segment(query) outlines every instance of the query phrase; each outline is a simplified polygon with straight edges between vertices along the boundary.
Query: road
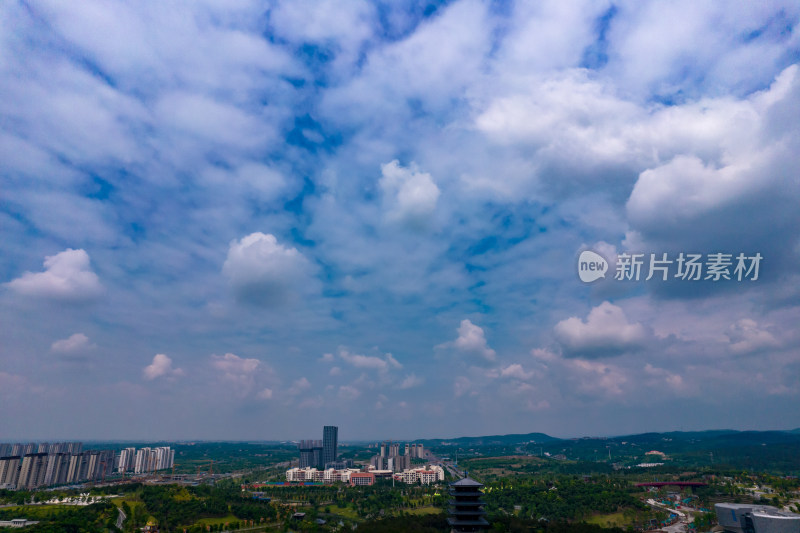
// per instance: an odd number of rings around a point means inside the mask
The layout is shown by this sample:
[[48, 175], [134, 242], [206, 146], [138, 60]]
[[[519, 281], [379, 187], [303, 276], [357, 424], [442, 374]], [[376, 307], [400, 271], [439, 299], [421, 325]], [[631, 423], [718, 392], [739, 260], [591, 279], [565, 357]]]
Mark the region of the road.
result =
[[123, 524], [126, 518], [127, 518], [125, 514], [122, 509], [122, 508], [118, 507], [118, 515], [116, 523], [116, 527], [121, 530], [123, 528]]
[[669, 533], [685, 533], [688, 528], [688, 515], [682, 512], [663, 505], [652, 499], [648, 499], [647, 503], [652, 506], [676, 515], [679, 517], [679, 520], [672, 524], [661, 528]]

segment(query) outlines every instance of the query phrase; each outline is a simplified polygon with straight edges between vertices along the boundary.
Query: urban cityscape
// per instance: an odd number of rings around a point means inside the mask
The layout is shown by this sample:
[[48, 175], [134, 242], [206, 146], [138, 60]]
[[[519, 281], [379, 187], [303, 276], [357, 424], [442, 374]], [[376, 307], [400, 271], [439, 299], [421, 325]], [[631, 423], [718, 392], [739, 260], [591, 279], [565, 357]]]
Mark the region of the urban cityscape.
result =
[[320, 439], [263, 443], [184, 442], [140, 447], [110, 443], [102, 447], [77, 442], [0, 444], [0, 499], [0, 527], [28, 528], [32, 531], [67, 530], [66, 516], [82, 522], [87, 531], [98, 529], [129, 531], [312, 531], [483, 531], [567, 530], [613, 533], [640, 531], [675, 533], [796, 533], [800, 531], [800, 431], [784, 432], [717, 431], [558, 439], [542, 433], [409, 441], [341, 442], [339, 426], [325, 425]]
[[717, 1], [677, 0], [1, 0], [0, 19], [0, 532], [57, 533], [800, 533], [800, 4], [799, 0]]

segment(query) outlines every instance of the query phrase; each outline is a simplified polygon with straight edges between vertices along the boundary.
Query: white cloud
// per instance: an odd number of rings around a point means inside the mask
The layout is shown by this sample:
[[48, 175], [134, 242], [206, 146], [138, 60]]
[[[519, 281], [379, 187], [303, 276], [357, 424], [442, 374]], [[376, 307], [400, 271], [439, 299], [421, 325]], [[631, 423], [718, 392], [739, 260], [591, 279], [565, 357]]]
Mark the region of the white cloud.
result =
[[267, 307], [272, 307], [296, 300], [300, 294], [309, 293], [315, 285], [311, 280], [312, 264], [295, 248], [286, 247], [278, 243], [274, 235], [255, 232], [237, 241], [231, 242], [227, 257], [223, 267], [223, 272], [229, 279], [235, 294], [239, 301]]
[[401, 222], [415, 228], [420, 228], [426, 225], [436, 210], [437, 201], [440, 195], [440, 190], [434, 182], [430, 174], [419, 172], [414, 164], [409, 168], [402, 168], [396, 159], [389, 163], [381, 165], [382, 177], [380, 181], [380, 185], [384, 195], [384, 207], [388, 219]]
[[152, 363], [144, 368], [143, 372], [144, 376], [147, 380], [153, 380], [160, 377], [164, 377], [168, 379], [172, 379], [178, 376], [182, 376], [184, 373], [181, 368], [173, 368], [171, 358], [170, 358], [164, 354], [156, 354], [153, 359]]
[[500, 377], [511, 378], [521, 380], [529, 380], [536, 374], [532, 371], [525, 371], [523, 367], [519, 363], [515, 363], [503, 368], [500, 372]]
[[337, 376], [342, 374], [342, 369], [337, 366], [333, 366], [329, 371], [329, 375], [333, 376]]
[[27, 389], [27, 381], [23, 376], [0, 371], [0, 395], [21, 393]]
[[399, 387], [401, 389], [408, 389], [416, 387], [424, 383], [424, 378], [419, 377], [412, 373], [406, 376], [400, 384]]
[[251, 374], [257, 370], [260, 364], [259, 360], [253, 358], [245, 359], [231, 353], [227, 353], [222, 356], [218, 356], [214, 354], [211, 355], [212, 363], [213, 367], [227, 374]]
[[321, 356], [320, 360], [323, 362], [327, 362], [329, 363], [334, 361], [335, 359], [334, 355], [331, 353], [325, 353]]
[[472, 390], [472, 382], [466, 376], [460, 376], [455, 379], [454, 384], [454, 396], [457, 398], [462, 396]]
[[37, 297], [48, 298], [64, 302], [81, 302], [95, 299], [101, 295], [104, 290], [97, 275], [91, 270], [89, 255], [82, 249], [68, 249], [53, 256], [47, 256], [44, 262], [45, 271], [36, 273], [26, 272], [20, 277], [6, 284], [11, 289], [21, 294]]
[[458, 336], [456, 340], [451, 342], [445, 343], [437, 346], [437, 348], [447, 348], [451, 347], [465, 354], [476, 355], [485, 360], [490, 362], [496, 360], [496, 352], [488, 346], [483, 329], [473, 323], [468, 319], [462, 320], [458, 329]]
[[566, 361], [565, 363], [572, 371], [572, 378], [576, 378], [579, 383], [579, 388], [582, 392], [590, 394], [595, 394], [599, 393], [605, 395], [618, 396], [623, 394], [623, 386], [628, 380], [623, 370], [615, 366], [602, 363], [598, 361], [591, 361], [579, 359]]
[[347, 400], [354, 400], [360, 396], [360, 391], [354, 387], [349, 385], [344, 385], [339, 387], [339, 390], [338, 394], [340, 398]]
[[269, 12], [270, 21], [277, 35], [294, 43], [317, 43], [333, 56], [334, 65], [339, 69], [349, 71], [351, 64], [358, 60], [358, 53], [364, 42], [372, 38], [377, 19], [375, 5], [362, 0], [355, 0], [342, 3], [334, 0], [290, 0], [277, 2]]
[[320, 395], [313, 397], [307, 398], [298, 404], [298, 408], [302, 408], [317, 409], [322, 407], [326, 404], [324, 400]]
[[604, 302], [598, 306], [592, 309], [585, 322], [577, 317], [572, 317], [557, 323], [554, 329], [556, 337], [564, 349], [565, 355], [573, 356], [598, 357], [613, 355], [617, 355], [623, 352], [640, 348], [648, 336], [646, 328], [638, 323], [629, 323], [622, 309], [608, 302]]
[[214, 354], [210, 355], [211, 361], [211, 366], [222, 374], [222, 379], [231, 383], [236, 387], [236, 391], [239, 396], [247, 396], [255, 386], [256, 382], [256, 374], [263, 364], [257, 359], [251, 358], [242, 358], [232, 353], [227, 353], [222, 356]]
[[383, 358], [376, 356], [369, 356], [357, 354], [351, 354], [347, 349], [340, 347], [338, 353], [340, 358], [347, 363], [357, 368], [378, 370], [380, 372], [385, 372], [391, 369], [398, 369], [403, 367], [390, 353], [384, 354]]
[[644, 371], [646, 374], [664, 382], [675, 391], [683, 391], [685, 387], [684, 381], [681, 375], [669, 371], [665, 369], [656, 367], [649, 363], [645, 365]]
[[730, 326], [726, 335], [730, 341], [730, 347], [731, 352], [738, 354], [750, 353], [765, 349], [778, 347], [780, 343], [770, 332], [760, 327], [756, 321], [751, 319], [741, 319]]
[[77, 353], [88, 350], [95, 346], [89, 342], [89, 338], [84, 333], [76, 333], [67, 338], [59, 340], [52, 343], [51, 350], [56, 353], [69, 354]]
[[311, 388], [311, 384], [306, 377], [301, 377], [294, 381], [291, 387], [287, 390], [287, 394], [292, 395], [296, 395], [302, 392]]
[[272, 399], [273, 395], [273, 393], [272, 389], [268, 388], [263, 388], [256, 396], [260, 399], [267, 400]]

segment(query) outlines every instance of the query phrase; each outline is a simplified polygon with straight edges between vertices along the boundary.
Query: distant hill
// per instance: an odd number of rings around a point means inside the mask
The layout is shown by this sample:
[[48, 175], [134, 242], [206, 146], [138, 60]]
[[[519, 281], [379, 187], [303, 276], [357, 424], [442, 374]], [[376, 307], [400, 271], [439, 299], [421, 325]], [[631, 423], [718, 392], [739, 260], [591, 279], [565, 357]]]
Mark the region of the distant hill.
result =
[[440, 446], [449, 444], [461, 447], [472, 447], [498, 445], [506, 446], [533, 442], [539, 444], [545, 444], [561, 440], [543, 433], [529, 433], [527, 434], [519, 434], [497, 435], [453, 438], [449, 439], [429, 439], [415, 441], [423, 443], [426, 446]]
[[442, 438], [434, 439], [416, 440], [427, 446], [445, 446], [449, 445], [461, 447], [509, 446], [532, 443], [544, 445], [546, 449], [564, 448], [571, 449], [596, 449], [602, 442], [602, 446], [626, 444], [657, 449], [670, 452], [779, 444], [800, 444], [800, 429], [788, 431], [742, 431], [723, 429], [722, 430], [656, 432], [610, 437], [585, 437], [569, 439], [559, 439], [543, 433], [513, 434], [504, 435], [470, 436], [446, 439]]

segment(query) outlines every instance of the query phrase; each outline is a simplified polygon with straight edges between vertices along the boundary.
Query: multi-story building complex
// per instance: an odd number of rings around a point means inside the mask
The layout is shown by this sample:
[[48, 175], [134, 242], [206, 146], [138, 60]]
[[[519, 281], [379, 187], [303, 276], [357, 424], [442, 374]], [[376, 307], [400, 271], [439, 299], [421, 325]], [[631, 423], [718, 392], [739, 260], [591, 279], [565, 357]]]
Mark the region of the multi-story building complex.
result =
[[400, 472], [411, 468], [412, 459], [419, 458], [424, 458], [424, 449], [422, 444], [410, 444], [406, 443], [403, 448], [404, 455], [400, 454], [400, 443], [384, 442], [380, 444], [380, 453], [371, 459], [371, 466], [379, 470], [388, 469], [396, 472]]
[[349, 482], [351, 486], [372, 486], [375, 482], [375, 475], [372, 473], [356, 472], [350, 475]]
[[775, 507], [762, 505], [727, 503], [716, 503], [715, 507], [718, 523], [726, 532], [733, 533], [800, 533], [800, 514], [783, 511]]
[[349, 482], [352, 474], [361, 472], [359, 470], [350, 468], [339, 470], [331, 468], [323, 470], [311, 467], [303, 468], [294, 467], [286, 471], [286, 480], [290, 482], [322, 482], [326, 483], [343, 482]]
[[[136, 451], [133, 463], [133, 470], [136, 474], [153, 472], [159, 470], [167, 469], [172, 467], [174, 463], [174, 451], [167, 447], [161, 447], [155, 448], [145, 447]], [[127, 463], [132, 452], [126, 453], [126, 463]]]
[[424, 467], [403, 470], [402, 472], [396, 473], [393, 476], [396, 481], [400, 481], [409, 484], [421, 483], [422, 484], [429, 484], [444, 481], [445, 475], [444, 469], [440, 466], [436, 465], [428, 465]]
[[298, 446], [300, 455], [299, 466], [301, 468], [310, 468], [308, 467], [320, 468], [324, 467], [322, 458], [323, 454], [323, 443], [319, 440], [301, 440]]
[[299, 468], [306, 468], [313, 467], [321, 470], [331, 467], [337, 466], [338, 452], [338, 426], [323, 426], [323, 440], [301, 440], [298, 445], [299, 455]]

